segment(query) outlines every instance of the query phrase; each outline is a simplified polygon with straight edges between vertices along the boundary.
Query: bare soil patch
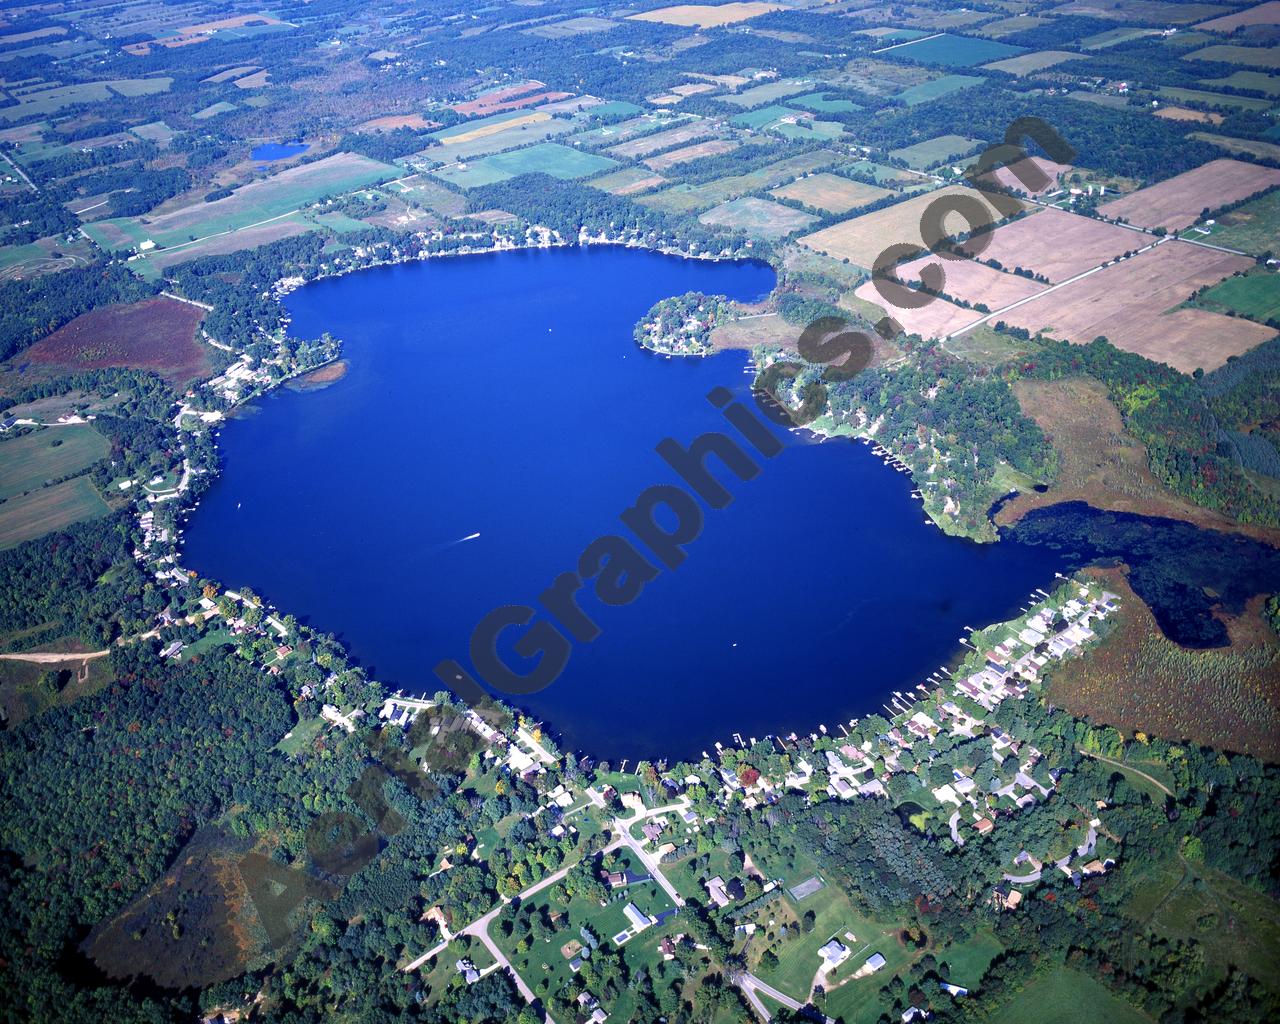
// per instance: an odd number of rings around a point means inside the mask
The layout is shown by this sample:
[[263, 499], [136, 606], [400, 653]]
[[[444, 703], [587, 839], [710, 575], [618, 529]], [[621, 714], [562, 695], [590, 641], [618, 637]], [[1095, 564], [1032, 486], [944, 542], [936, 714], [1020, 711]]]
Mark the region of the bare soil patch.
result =
[[1280, 170], [1225, 158], [1214, 161], [1098, 207], [1099, 213], [1111, 218], [1123, 218], [1134, 224], [1149, 228], [1164, 227], [1169, 230], [1180, 230], [1196, 222], [1204, 209], [1222, 206], [1248, 197], [1280, 183]]
[[1148, 240], [1131, 230], [1049, 207], [997, 228], [990, 234], [988, 244], [979, 257], [984, 260], [995, 260], [1007, 268], [1023, 267], [1044, 276], [1054, 283], [1063, 281], [1124, 253], [1142, 247]]

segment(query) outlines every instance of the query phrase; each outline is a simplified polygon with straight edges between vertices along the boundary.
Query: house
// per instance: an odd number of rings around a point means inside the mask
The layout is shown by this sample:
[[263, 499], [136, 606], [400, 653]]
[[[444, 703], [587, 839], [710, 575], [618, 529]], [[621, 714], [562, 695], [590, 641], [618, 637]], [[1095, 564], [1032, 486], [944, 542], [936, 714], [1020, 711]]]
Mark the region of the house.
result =
[[980, 835], [985, 835], [989, 833], [994, 829], [994, 825], [992, 821], [985, 817], [975, 820], [973, 827]]
[[170, 658], [175, 656], [183, 650], [184, 646], [181, 641], [173, 641], [160, 652], [160, 658], [165, 659]]
[[956, 998], [967, 996], [969, 991], [966, 988], [946, 982], [940, 982], [939, 987], [944, 991]]
[[927, 1019], [929, 1015], [928, 1011], [918, 1007], [911, 1006], [902, 1014], [901, 1019], [905, 1024], [912, 1021]]
[[641, 831], [648, 841], [653, 842], [659, 838], [664, 830], [664, 825], [657, 821], [650, 821], [641, 826]]
[[884, 956], [878, 953], [874, 953], [864, 963], [863, 968], [868, 970], [870, 974], [884, 967], [886, 962]]
[[600, 876], [610, 890], [620, 888], [626, 884], [626, 876], [624, 872], [618, 871], [608, 871], [608, 872], [601, 870]]
[[823, 962], [822, 969], [828, 971], [833, 970], [849, 958], [851, 952], [838, 939], [834, 938], [817, 950]]
[[480, 976], [472, 961], [464, 958], [456, 961], [455, 966], [456, 971], [463, 976], [465, 983], [468, 985], [472, 984], [479, 980]]
[[629, 902], [623, 909], [625, 915], [632, 925], [633, 931], [638, 932], [643, 930], [651, 925], [653, 921], [648, 915], [639, 910], [634, 903]]
[[720, 876], [716, 876], [705, 883], [710, 898], [717, 906], [722, 908], [728, 905], [731, 900], [726, 890], [724, 881]]

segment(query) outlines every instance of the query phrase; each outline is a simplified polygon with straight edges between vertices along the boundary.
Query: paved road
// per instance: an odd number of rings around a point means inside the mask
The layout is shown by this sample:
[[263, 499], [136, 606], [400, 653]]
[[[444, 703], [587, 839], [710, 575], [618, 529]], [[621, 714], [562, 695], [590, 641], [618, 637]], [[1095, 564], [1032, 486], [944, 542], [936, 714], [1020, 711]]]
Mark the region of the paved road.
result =
[[[798, 1010], [802, 1008], [803, 1004], [759, 979], [750, 973], [744, 973], [738, 978], [737, 983], [755, 1010], [767, 1021], [771, 1015], [759, 998], [757, 993], [763, 993], [791, 1010]], [[823, 1017], [827, 1024], [833, 1024], [832, 1019], [828, 1017]]]
[[678, 814], [689, 808], [690, 804], [686, 797], [675, 803], [640, 812], [628, 819], [614, 819], [613, 824], [615, 829], [622, 836], [622, 840], [644, 865], [647, 871], [664, 890], [675, 905], [680, 908], [685, 905], [685, 901], [672, 884], [661, 871], [659, 862], [631, 835], [630, 827], [645, 819], [674, 813]]

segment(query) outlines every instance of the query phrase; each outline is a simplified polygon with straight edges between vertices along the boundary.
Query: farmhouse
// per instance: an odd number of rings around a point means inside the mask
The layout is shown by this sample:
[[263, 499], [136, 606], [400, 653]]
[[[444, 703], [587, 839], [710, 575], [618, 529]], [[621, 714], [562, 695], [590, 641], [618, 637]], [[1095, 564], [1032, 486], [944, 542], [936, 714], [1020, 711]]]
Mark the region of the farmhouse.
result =
[[851, 952], [837, 939], [833, 938], [817, 951], [823, 962], [822, 969], [826, 971], [833, 970], [849, 958]]

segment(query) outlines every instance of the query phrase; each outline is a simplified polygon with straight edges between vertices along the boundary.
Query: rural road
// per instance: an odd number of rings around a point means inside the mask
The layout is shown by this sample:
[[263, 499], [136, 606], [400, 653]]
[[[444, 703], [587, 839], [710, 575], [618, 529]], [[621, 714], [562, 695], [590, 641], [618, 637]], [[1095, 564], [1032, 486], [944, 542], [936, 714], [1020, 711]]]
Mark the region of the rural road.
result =
[[1125, 771], [1131, 772], [1148, 781], [1170, 797], [1177, 797], [1169, 788], [1147, 773], [1118, 761], [1077, 748], [1078, 752], [1084, 756], [1112, 765]]
[[[759, 998], [759, 993], [763, 993], [789, 1009], [798, 1010], [802, 1008], [803, 1004], [769, 985], [748, 972], [744, 972], [737, 981], [748, 1001], [764, 1020], [770, 1020], [771, 1014]], [[827, 1024], [833, 1024], [831, 1018], [823, 1017]]]
[[22, 661], [43, 664], [50, 664], [71, 661], [85, 661], [102, 657], [109, 654], [109, 650], [103, 650], [87, 653], [67, 653], [45, 652], [15, 653], [0, 654], [0, 659]]

